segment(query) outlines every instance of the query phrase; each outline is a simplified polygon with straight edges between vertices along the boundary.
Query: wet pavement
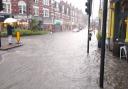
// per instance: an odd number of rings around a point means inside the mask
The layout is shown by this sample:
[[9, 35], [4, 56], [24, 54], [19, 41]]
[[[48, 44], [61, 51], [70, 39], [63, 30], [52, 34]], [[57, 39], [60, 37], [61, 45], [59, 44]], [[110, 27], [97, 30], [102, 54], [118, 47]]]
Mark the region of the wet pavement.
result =
[[[87, 31], [83, 30], [79, 32], [60, 32], [52, 34], [50, 34], [42, 36], [37, 36], [23, 37], [22, 40], [24, 44], [24, 46], [6, 51], [0, 51], [0, 59], [1, 57], [0, 64], [0, 89], [100, 89], [98, 84], [99, 76], [100, 53], [100, 52], [99, 48], [98, 50], [95, 36], [93, 36], [92, 40], [90, 43], [90, 53], [88, 56], [86, 50], [87, 44]], [[127, 64], [125, 60], [120, 60], [117, 58], [113, 58], [113, 57], [110, 52], [107, 52], [106, 54], [105, 79], [105, 89], [128, 89], [126, 85], [127, 84], [128, 84], [126, 79], [128, 79], [128, 70], [127, 72], [128, 66], [128, 62]]]
[[127, 61], [123, 59], [124, 60], [120, 60], [119, 58], [111, 56], [113, 55], [111, 54], [106, 54], [106, 59], [105, 74], [105, 82], [106, 86], [105, 84], [106, 89], [128, 89], [128, 65]]

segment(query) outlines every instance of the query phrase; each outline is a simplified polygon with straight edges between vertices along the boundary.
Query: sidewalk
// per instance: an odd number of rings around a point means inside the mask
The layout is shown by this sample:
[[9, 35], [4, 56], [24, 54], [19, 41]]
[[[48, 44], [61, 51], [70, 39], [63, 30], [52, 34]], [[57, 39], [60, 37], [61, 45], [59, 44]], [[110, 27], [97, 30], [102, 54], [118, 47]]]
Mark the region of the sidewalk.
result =
[[[106, 50], [105, 59], [105, 66], [104, 81], [104, 89], [128, 89], [128, 85], [127, 85], [128, 83], [128, 79], [127, 81], [128, 77], [128, 64], [126, 60], [124, 59], [120, 60], [120, 58], [118, 57], [113, 56], [112, 52], [110, 50], [109, 52], [107, 48]], [[100, 54], [101, 50], [99, 49], [94, 50], [96, 51], [91, 51], [90, 49], [90, 55], [95, 55], [93, 59], [93, 60], [97, 60], [97, 61], [99, 64], [96, 65], [99, 66], [99, 72], [100, 74], [100, 60], [101, 52]], [[95, 46], [93, 45], [97, 43], [95, 43], [96, 41], [97, 40], [90, 42], [90, 48], [93, 49], [91, 48]], [[99, 82], [99, 77], [97, 81]], [[98, 77], [100, 76], [98, 73]], [[94, 39], [93, 37], [92, 39]], [[91, 46], [92, 44], [93, 46]]]
[[106, 54], [105, 65], [105, 89], [128, 89], [128, 84], [127, 86], [128, 83], [128, 79], [127, 81], [128, 77], [128, 64], [126, 60], [121, 60], [117, 57], [114, 57], [112, 54], [112, 52], [106, 50]]
[[13, 42], [12, 45], [9, 45], [7, 39], [7, 37], [3, 37], [5, 38], [1, 38], [1, 46], [0, 50], [6, 50], [18, 47], [22, 46], [24, 44], [17, 44], [14, 37], [13, 36], [13, 40], [12, 38]]
[[[115, 57], [111, 54], [113, 53], [111, 52], [106, 49], [105, 62], [105, 66], [104, 81], [104, 89], [128, 89], [128, 85], [127, 85], [128, 83], [128, 79], [127, 81], [128, 77], [128, 64], [126, 60], [121, 60], [117, 57]], [[90, 53], [90, 55], [94, 55], [96, 56], [91, 56], [90, 60], [92, 60], [92, 59], [96, 61], [98, 62], [94, 62], [97, 67], [99, 67], [98, 73], [99, 72], [97, 76], [97, 84], [99, 85], [100, 67], [100, 50], [96, 49], [98, 50], [94, 50], [96, 51]]]

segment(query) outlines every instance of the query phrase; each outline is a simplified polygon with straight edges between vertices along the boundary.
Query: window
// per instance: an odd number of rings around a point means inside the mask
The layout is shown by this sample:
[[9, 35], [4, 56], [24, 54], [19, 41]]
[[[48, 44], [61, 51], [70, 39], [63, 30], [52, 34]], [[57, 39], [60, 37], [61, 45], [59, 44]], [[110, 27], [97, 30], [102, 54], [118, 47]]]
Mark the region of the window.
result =
[[75, 22], [75, 18], [73, 18], [73, 22]]
[[51, 4], [54, 4], [55, 1], [53, 0], [51, 0]]
[[67, 8], [67, 16], [69, 13], [69, 8]]
[[19, 6], [19, 13], [22, 14], [22, 6]]
[[62, 12], [62, 7], [60, 3], [59, 6], [59, 11]]
[[64, 14], [67, 14], [67, 8], [64, 8]]
[[55, 9], [57, 4], [55, 0], [54, 5], [54, 7]]
[[73, 19], [72, 17], [72, 22], [74, 22]]
[[57, 3], [56, 6], [56, 10], [59, 11], [59, 3]]
[[62, 8], [62, 13], [64, 13], [64, 7], [65, 9], [64, 4]]
[[72, 17], [72, 11], [71, 9], [70, 14]]
[[43, 0], [43, 4], [45, 5], [49, 5], [49, 0]]
[[39, 15], [39, 8], [38, 7], [34, 7], [34, 15], [37, 16]]
[[19, 1], [18, 4], [19, 10], [19, 14], [26, 14], [26, 3], [23, 1]]
[[4, 11], [6, 13], [11, 13], [11, 4], [9, 3], [4, 3], [3, 7], [5, 8]]
[[10, 2], [10, 0], [1, 0], [4, 2]]
[[43, 16], [45, 17], [49, 17], [49, 9], [44, 8], [43, 11]]
[[75, 12], [73, 11], [72, 10], [72, 15], [75, 16]]
[[34, 0], [36, 4], [37, 2], [38, 4], [38, 0]]

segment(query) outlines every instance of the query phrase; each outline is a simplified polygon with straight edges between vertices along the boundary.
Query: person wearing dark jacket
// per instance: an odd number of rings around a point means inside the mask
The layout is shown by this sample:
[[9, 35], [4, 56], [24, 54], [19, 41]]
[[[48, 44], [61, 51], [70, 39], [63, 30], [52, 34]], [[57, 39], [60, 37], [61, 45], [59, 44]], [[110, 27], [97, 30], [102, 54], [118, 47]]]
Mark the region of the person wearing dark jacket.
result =
[[13, 25], [12, 27], [9, 23], [7, 26], [7, 30], [8, 42], [10, 46], [12, 43], [12, 38], [13, 28], [14, 30]]

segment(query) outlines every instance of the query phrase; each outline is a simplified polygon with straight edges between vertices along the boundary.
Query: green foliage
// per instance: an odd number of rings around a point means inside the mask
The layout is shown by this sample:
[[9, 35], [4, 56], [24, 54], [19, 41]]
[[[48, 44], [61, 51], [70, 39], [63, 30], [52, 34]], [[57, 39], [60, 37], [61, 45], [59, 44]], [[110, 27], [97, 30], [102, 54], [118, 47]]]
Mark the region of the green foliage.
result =
[[36, 19], [32, 19], [30, 23], [30, 29], [33, 31], [41, 30], [41, 21], [37, 21]]
[[[48, 31], [36, 31], [28, 30], [24, 30], [16, 29], [15, 31], [14, 29], [13, 36], [16, 36], [16, 32], [20, 32], [21, 37], [22, 36], [26, 36], [37, 35], [43, 35], [48, 33]], [[7, 35], [7, 31], [5, 30], [4, 29], [1, 33], [2, 38], [3, 37], [6, 37]]]

